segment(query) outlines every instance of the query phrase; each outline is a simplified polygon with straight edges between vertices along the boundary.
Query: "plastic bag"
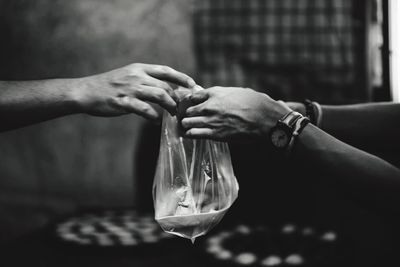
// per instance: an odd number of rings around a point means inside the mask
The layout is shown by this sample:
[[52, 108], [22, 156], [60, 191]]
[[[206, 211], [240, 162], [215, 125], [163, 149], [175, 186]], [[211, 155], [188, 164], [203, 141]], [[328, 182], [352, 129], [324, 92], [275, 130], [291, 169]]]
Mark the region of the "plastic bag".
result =
[[194, 242], [195, 238], [205, 234], [219, 222], [237, 197], [239, 188], [232, 167], [229, 148], [226, 143], [207, 140], [195, 140], [182, 137], [177, 117], [164, 111], [159, 155], [153, 187], [153, 198], [155, 210], [155, 218], [165, 232], [173, 234], [190, 239]]

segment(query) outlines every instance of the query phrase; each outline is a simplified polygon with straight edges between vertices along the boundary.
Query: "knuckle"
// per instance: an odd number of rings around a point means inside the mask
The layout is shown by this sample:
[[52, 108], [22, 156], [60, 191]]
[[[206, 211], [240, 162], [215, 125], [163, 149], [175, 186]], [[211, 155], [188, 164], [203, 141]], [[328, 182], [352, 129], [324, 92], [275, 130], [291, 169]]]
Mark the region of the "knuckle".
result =
[[123, 98], [122, 97], [118, 97], [116, 98], [112, 98], [107, 101], [107, 102], [110, 106], [117, 107], [122, 107], [124, 102]]
[[134, 63], [132, 64], [127, 66], [127, 70], [131, 71], [130, 72], [130, 73], [134, 73], [138, 71], [139, 70], [143, 69], [143, 65], [140, 63]]
[[154, 90], [153, 94], [155, 97], [161, 99], [159, 98], [164, 98], [166, 94], [166, 92], [164, 90], [160, 89], [156, 90]]
[[121, 78], [128, 82], [137, 82], [138, 80], [142, 80], [144, 76], [144, 72], [142, 70], [135, 68], [127, 68], [129, 69], [124, 69], [122, 73], [121, 74]]
[[153, 66], [153, 69], [158, 72], [163, 72], [163, 67], [165, 66], [160, 65], [157, 65]]
[[142, 112], [148, 114], [150, 113], [150, 108], [147, 106], [142, 106], [141, 109]]
[[169, 90], [170, 89], [170, 85], [169, 87], [168, 83], [161, 81], [156, 85], [159, 87], [165, 90]]
[[123, 96], [125, 97], [120, 97], [114, 98], [110, 100], [109, 101], [110, 106], [112, 106], [120, 108], [129, 108], [131, 104], [130, 100], [128, 96]]
[[145, 93], [145, 89], [143, 87], [139, 86], [135, 87], [133, 87], [131, 88], [134, 93], [136, 94], [141, 95]]
[[168, 106], [176, 105], [175, 103], [165, 91], [161, 91], [159, 94], [158, 99], [164, 103], [168, 104]]
[[132, 72], [129, 74], [129, 78], [137, 83], [143, 83], [144, 81], [144, 80], [143, 76], [136, 72]]
[[161, 73], [165, 73], [163, 74], [169, 73], [172, 69], [169, 67], [164, 65], [160, 65], [156, 67], [157, 71]]
[[167, 66], [162, 66], [163, 71], [166, 72], [171, 72], [173, 69], [171, 67]]
[[203, 111], [207, 113], [213, 113], [215, 112], [215, 108], [214, 107], [210, 105], [207, 105], [203, 107], [202, 110]]
[[166, 98], [166, 93], [163, 91], [156, 91], [154, 94], [155, 98], [159, 100], [166, 100], [167, 96]]

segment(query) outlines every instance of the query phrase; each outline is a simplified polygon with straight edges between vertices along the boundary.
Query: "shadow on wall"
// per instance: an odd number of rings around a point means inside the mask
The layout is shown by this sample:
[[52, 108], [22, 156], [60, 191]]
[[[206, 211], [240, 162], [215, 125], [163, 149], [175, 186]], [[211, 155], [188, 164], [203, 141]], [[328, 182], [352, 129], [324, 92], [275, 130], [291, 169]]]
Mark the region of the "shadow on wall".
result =
[[[165, 64], [190, 74], [194, 74], [194, 58], [192, 49], [191, 18], [191, 1], [179, 0], [118, 0], [114, 1], [82, 0], [63, 1], [59, 0], [6, 0], [0, 2], [0, 31], [2, 35], [0, 46], [0, 78], [4, 80], [20, 80], [65, 77], [78, 77], [104, 71], [134, 62]], [[0, 134], [0, 227], [9, 229], [13, 228], [17, 233], [22, 229], [28, 230], [48, 221], [52, 214], [59, 215], [84, 206], [128, 206], [133, 204], [134, 166], [134, 151], [139, 141], [139, 132], [145, 122], [135, 115], [109, 119], [76, 115], [55, 120], [25, 128]], [[30, 226], [24, 225], [23, 221], [29, 221]]]

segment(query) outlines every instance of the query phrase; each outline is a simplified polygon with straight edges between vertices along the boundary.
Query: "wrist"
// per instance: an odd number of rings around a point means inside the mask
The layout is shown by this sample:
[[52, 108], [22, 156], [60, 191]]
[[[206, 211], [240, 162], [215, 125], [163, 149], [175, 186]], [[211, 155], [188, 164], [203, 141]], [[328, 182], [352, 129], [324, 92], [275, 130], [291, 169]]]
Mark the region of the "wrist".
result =
[[308, 118], [295, 111], [291, 111], [280, 119], [276, 124], [270, 131], [270, 140], [272, 144], [277, 150], [281, 151], [285, 151], [286, 154], [289, 154], [293, 149], [293, 147], [297, 138], [309, 122]]
[[52, 106], [57, 106], [61, 110], [63, 110], [63, 115], [70, 114], [80, 113], [80, 99], [79, 95], [80, 93], [81, 83], [80, 79], [71, 78], [69, 79], [52, 79], [40, 81], [40, 89], [41, 87], [43, 92], [48, 97], [47, 101], [51, 103]]
[[273, 100], [267, 96], [263, 94], [263, 96], [265, 96], [265, 101], [263, 101], [264, 107], [261, 122], [262, 120], [262, 136], [269, 136], [271, 129], [275, 126], [277, 122], [287, 114], [293, 110], [287, 106], [283, 101], [277, 101]]
[[71, 85], [69, 92], [69, 98], [75, 112], [76, 113], [86, 113], [87, 111], [87, 107], [90, 99], [88, 98], [89, 94], [87, 93], [93, 85], [93, 81], [91, 77], [90, 75], [90, 77], [86, 77], [71, 79], [70, 85]]
[[306, 113], [306, 105], [305, 107], [304, 103], [296, 102], [285, 102], [288, 107], [294, 111], [295, 111], [303, 115], [304, 116], [308, 115]]
[[273, 126], [275, 126], [276, 122], [283, 118], [284, 116], [293, 111], [297, 111], [291, 108], [284, 102], [280, 100], [276, 101], [275, 100], [274, 111], [276, 111], [272, 114], [274, 114], [273, 121]]

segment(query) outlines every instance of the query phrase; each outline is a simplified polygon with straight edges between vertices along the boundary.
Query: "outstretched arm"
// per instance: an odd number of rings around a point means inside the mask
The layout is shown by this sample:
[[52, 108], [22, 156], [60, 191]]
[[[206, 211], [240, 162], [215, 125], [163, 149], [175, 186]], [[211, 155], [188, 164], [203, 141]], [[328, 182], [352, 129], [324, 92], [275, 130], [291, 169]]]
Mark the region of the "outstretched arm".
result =
[[293, 160], [300, 163], [308, 169], [321, 174], [320, 177], [327, 177], [332, 180], [326, 182], [328, 182], [352, 198], [357, 200], [362, 204], [368, 207], [372, 207], [388, 214], [399, 214], [398, 202], [400, 204], [400, 170], [387, 162], [380, 158], [349, 145], [330, 135], [311, 124], [308, 124], [299, 137], [295, 148], [293, 152]]
[[[399, 213], [397, 205], [400, 201], [400, 170], [380, 158], [351, 146], [343, 142], [309, 123], [304, 129], [295, 145], [293, 153], [294, 162], [299, 162], [310, 169], [318, 170], [321, 175], [330, 182], [362, 203], [388, 212]], [[192, 100], [195, 105], [187, 109], [187, 117], [182, 120], [182, 124], [188, 136], [195, 138], [206, 138], [227, 141], [241, 139], [252, 140], [269, 138], [269, 133], [276, 122], [291, 110], [285, 103], [271, 99], [266, 95], [254, 91], [250, 89], [213, 87], [193, 94]], [[354, 129], [359, 124], [353, 124]]]
[[[397, 123], [400, 118], [400, 103], [383, 102], [381, 103], [370, 103], [338, 106], [322, 105], [322, 119], [320, 128], [338, 138], [348, 143], [359, 147], [368, 148], [376, 146], [387, 151], [394, 150], [400, 151], [400, 143], [395, 141], [400, 134], [400, 128]], [[289, 107], [305, 115], [305, 108], [303, 104], [299, 103], [290, 102], [287, 103]]]
[[149, 103], [155, 103], [174, 114], [176, 110], [175, 93], [168, 82], [187, 87], [192, 87], [196, 84], [190, 77], [171, 68], [165, 66], [142, 64], [134, 64], [108, 72], [92, 76], [73, 79], [58, 79], [35, 81], [0, 81], [0, 132], [74, 113], [84, 113], [97, 116], [116, 116], [131, 113], [135, 113], [151, 120], [160, 120], [160, 113]]

